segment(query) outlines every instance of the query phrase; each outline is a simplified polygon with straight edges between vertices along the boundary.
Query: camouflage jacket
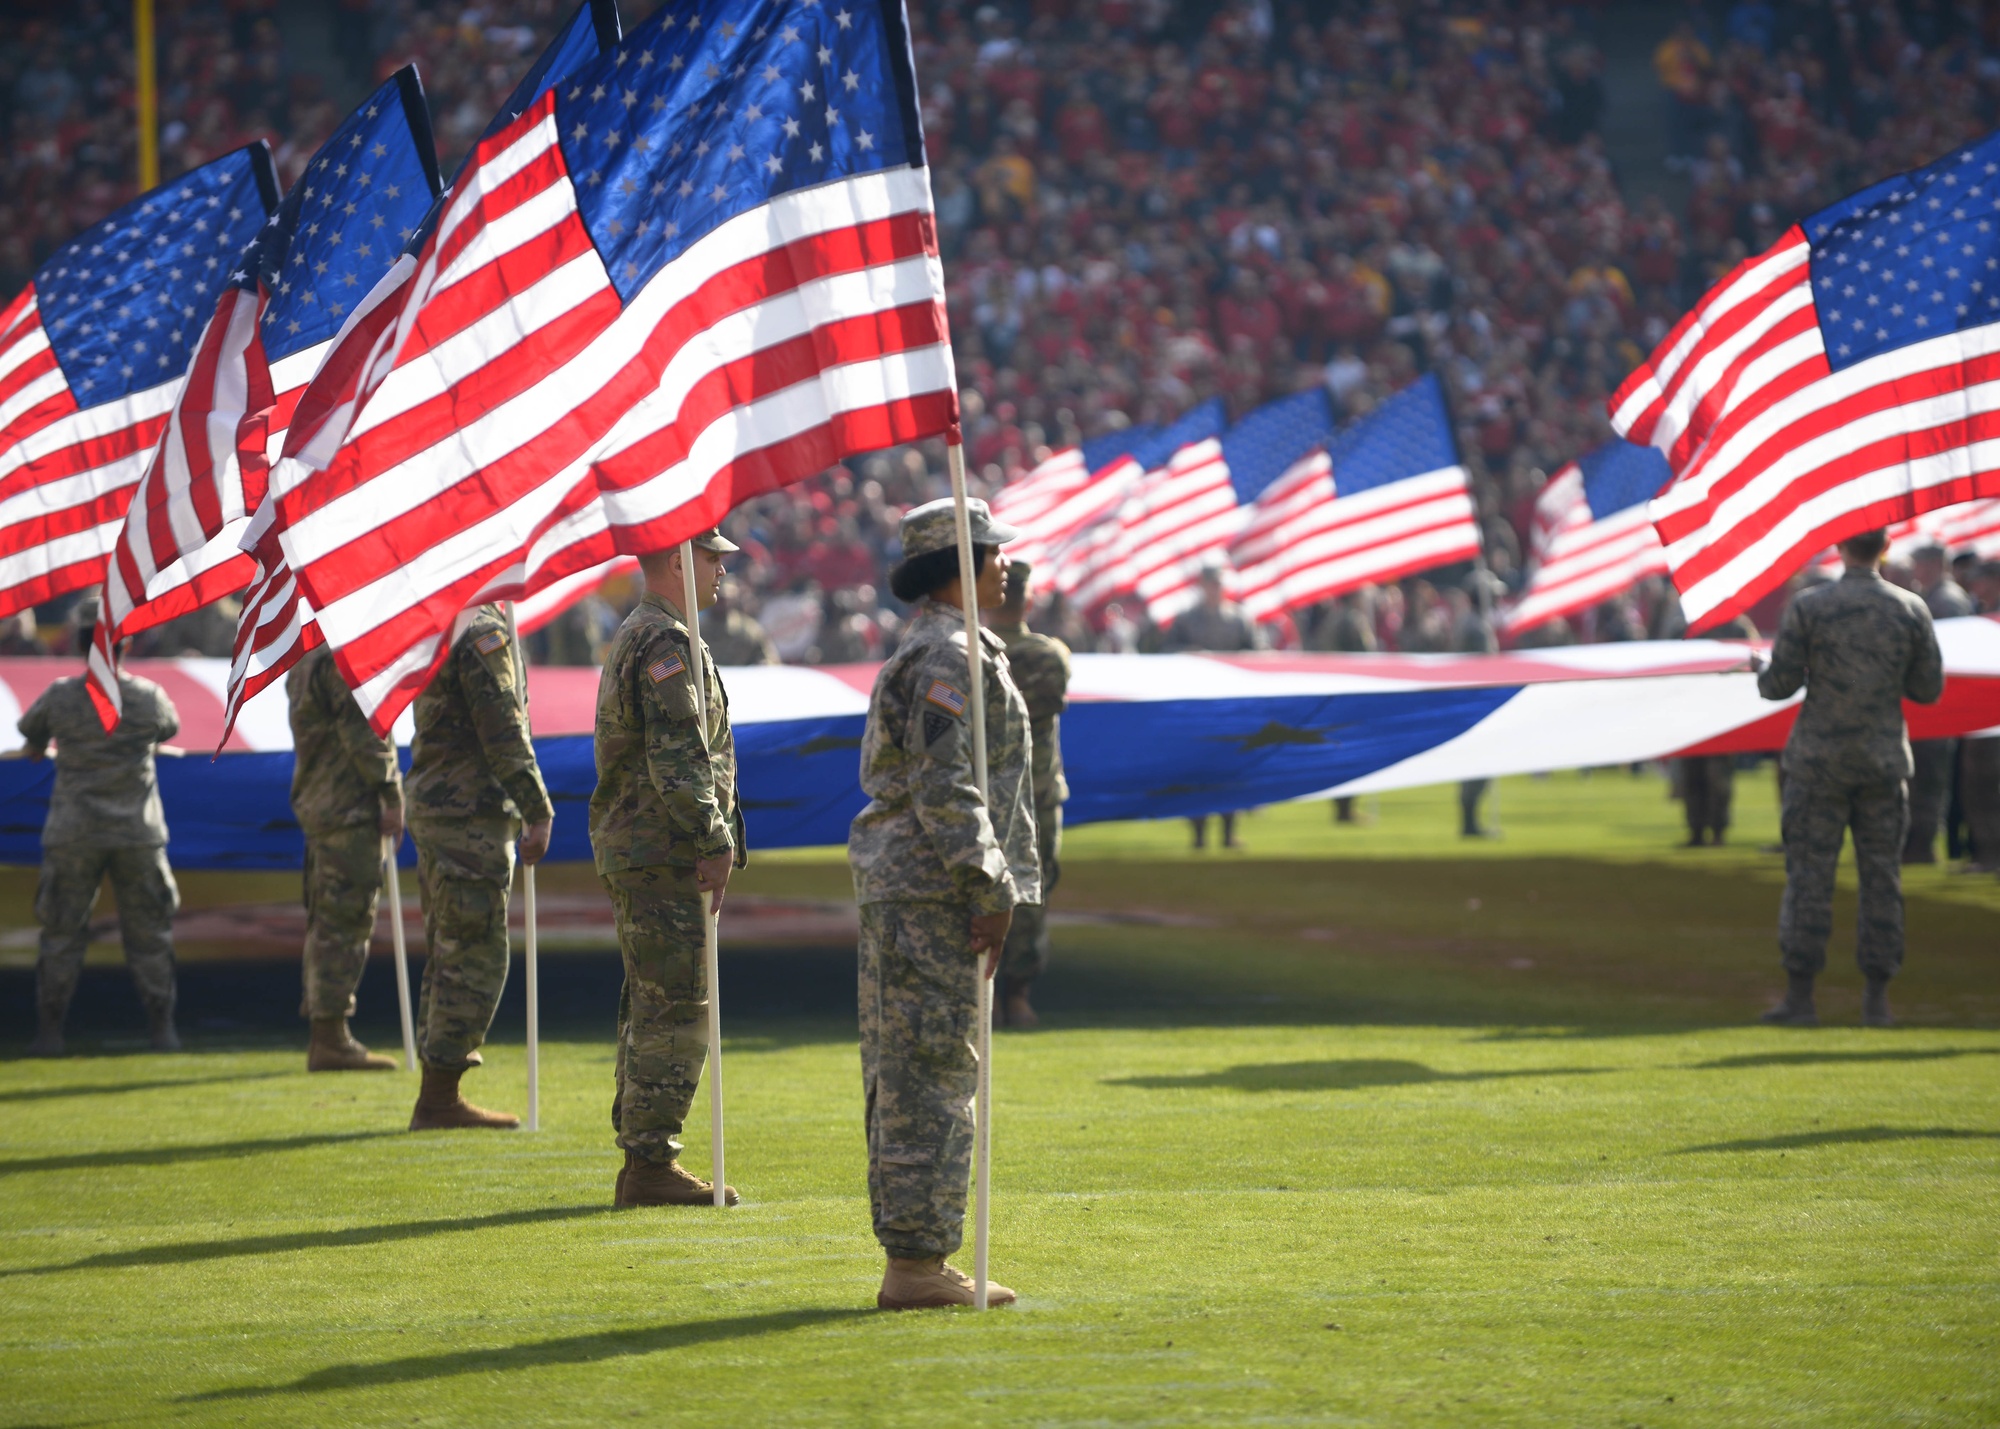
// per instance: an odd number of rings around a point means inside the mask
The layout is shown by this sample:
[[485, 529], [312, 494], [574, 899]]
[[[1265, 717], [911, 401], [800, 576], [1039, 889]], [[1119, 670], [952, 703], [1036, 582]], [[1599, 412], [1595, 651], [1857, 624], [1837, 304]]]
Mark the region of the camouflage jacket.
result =
[[1062, 641], [1029, 630], [1025, 623], [996, 622], [989, 627], [1006, 647], [1010, 673], [1027, 706], [1032, 737], [1031, 775], [1037, 824], [1044, 829], [1061, 818], [1061, 808], [1068, 796], [1060, 743], [1060, 720], [1067, 703], [1067, 688], [1070, 677], [1070, 651]]
[[506, 617], [497, 605], [478, 606], [434, 677], [415, 703], [411, 767], [404, 786], [410, 820], [517, 817], [529, 825], [552, 817], [552, 806], [531, 744], [525, 673]]
[[169, 838], [157, 784], [155, 753], [157, 747], [181, 728], [175, 706], [158, 684], [120, 671], [119, 678], [123, 715], [116, 729], [107, 734], [82, 677], [60, 679], [47, 688], [17, 723], [29, 751], [39, 757], [53, 740], [57, 746], [55, 779], [42, 836], [43, 846], [76, 845], [104, 848], [165, 846]]
[[731, 608], [718, 617], [711, 610], [701, 621], [703, 637], [714, 663], [724, 666], [770, 665], [780, 663], [776, 648], [759, 622], [741, 611]]
[[1026, 703], [1008, 671], [1004, 643], [988, 629], [981, 632], [991, 808], [981, 801], [972, 766], [963, 616], [957, 609], [925, 600], [875, 681], [862, 746], [860, 783], [871, 801], [852, 823], [848, 848], [859, 902], [945, 900], [967, 903], [979, 914], [1042, 901], [1030, 772], [1033, 750]]
[[703, 741], [690, 669], [693, 659], [686, 622], [658, 595], [648, 590], [617, 632], [601, 675], [595, 729], [597, 785], [590, 804], [590, 835], [599, 872], [660, 866], [691, 869], [697, 859], [734, 852], [737, 867], [745, 862], [745, 841], [736, 789], [736, 760], [725, 690], [704, 646], [701, 662], [706, 688], [707, 740]]
[[1900, 701], [1936, 702], [1943, 689], [1942, 659], [1930, 614], [1919, 597], [1887, 583], [1878, 573], [1848, 571], [1842, 578], [1801, 592], [1786, 609], [1767, 666], [1758, 677], [1759, 692], [1767, 699], [1785, 699], [1804, 686], [1805, 701], [1782, 754], [1781, 765], [1788, 776], [1842, 781], [1908, 778], [1914, 766]]
[[293, 666], [286, 679], [295, 763], [290, 802], [300, 826], [309, 835], [356, 827], [376, 826], [383, 809], [397, 807], [401, 798], [401, 775], [393, 742], [376, 734], [351, 695], [327, 646], [318, 646]]

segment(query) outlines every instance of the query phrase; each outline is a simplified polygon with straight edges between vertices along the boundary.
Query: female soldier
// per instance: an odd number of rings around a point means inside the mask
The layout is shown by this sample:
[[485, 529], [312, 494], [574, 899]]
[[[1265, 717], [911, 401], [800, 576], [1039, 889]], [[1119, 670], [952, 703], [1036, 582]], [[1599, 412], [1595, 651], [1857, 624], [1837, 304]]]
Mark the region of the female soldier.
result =
[[[1031, 741], [1026, 703], [1010, 677], [1002, 641], [981, 630], [990, 805], [982, 801], [974, 773], [968, 715], [968, 666], [962, 602], [969, 597], [988, 610], [1003, 604], [1006, 564], [997, 547], [1019, 533], [992, 518], [984, 501], [968, 502], [977, 569], [969, 591], [960, 574], [952, 502], [942, 499], [913, 509], [901, 521], [902, 563], [891, 573], [891, 589], [919, 610], [874, 686], [862, 749], [861, 784], [871, 801], [852, 824], [849, 849], [860, 910], [859, 999], [871, 1200], [875, 1232], [889, 1259], [877, 1306], [897, 1310], [974, 1303], [974, 1282], [944, 1260], [961, 1245], [974, 1129], [970, 1113], [978, 1070], [973, 1045], [980, 954], [992, 977], [1015, 905], [1041, 900], [1030, 770]], [[989, 1305], [1012, 1302], [1013, 1291], [988, 1283]]]

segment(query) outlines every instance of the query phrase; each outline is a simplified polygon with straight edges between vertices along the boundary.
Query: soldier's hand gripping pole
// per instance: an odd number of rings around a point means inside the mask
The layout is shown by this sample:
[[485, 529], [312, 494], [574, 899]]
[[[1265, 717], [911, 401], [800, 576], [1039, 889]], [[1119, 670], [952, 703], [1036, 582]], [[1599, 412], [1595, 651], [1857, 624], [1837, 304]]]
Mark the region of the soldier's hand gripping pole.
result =
[[[975, 1309], [988, 1309], [988, 1286], [992, 1132], [992, 980], [987, 974], [987, 958], [975, 958], [973, 966], [976, 994], [975, 1046], [978, 1066], [976, 1086], [974, 1256]], [[971, 537], [963, 444], [952, 441], [947, 448], [958, 548], [961, 598], [967, 635], [969, 707], [973, 770], [980, 798], [990, 808], [982, 658], [974, 555]]]
[[397, 856], [397, 841], [384, 836], [383, 850], [396, 981], [406, 1070], [415, 1070], [417, 1065], [412, 1002], [408, 965], [405, 924]]
[[[712, 898], [700, 893], [704, 941], [704, 961], [707, 990], [708, 1057], [714, 1197], [716, 1207], [726, 1206], [721, 1030], [719, 1006], [718, 928]], [[684, 541], [680, 546], [683, 576], [682, 613], [689, 631], [692, 683], [694, 688], [698, 728], [705, 752], [709, 736], [704, 648], [699, 628], [699, 602], [692, 542]]]

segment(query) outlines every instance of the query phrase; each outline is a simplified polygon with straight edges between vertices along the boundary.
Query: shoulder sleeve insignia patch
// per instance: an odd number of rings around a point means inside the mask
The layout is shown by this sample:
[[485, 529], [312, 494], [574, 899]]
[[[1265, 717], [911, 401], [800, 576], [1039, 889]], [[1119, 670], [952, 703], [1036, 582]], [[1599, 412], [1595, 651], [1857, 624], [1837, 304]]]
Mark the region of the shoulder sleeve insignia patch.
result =
[[480, 654], [490, 655], [501, 649], [507, 642], [506, 633], [499, 631], [492, 631], [476, 640], [473, 647]]
[[966, 707], [966, 696], [942, 680], [932, 682], [925, 696], [926, 700], [956, 717], [964, 714]]
[[658, 683], [685, 672], [687, 667], [679, 653], [675, 652], [649, 666], [648, 673], [653, 683]]

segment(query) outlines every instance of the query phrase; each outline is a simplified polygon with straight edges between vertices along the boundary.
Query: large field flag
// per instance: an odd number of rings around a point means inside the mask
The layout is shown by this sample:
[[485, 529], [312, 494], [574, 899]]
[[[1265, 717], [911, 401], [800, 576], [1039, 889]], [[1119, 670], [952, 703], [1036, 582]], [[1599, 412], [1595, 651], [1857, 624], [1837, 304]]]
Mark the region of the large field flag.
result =
[[1610, 401], [1613, 427], [1666, 453], [1675, 477], [1651, 508], [1692, 629], [1700, 631], [1745, 610], [1833, 541], [1945, 506], [2000, 495], [2000, 202], [2000, 136], [1990, 136], [1919, 170], [1886, 180], [1808, 218], [1711, 289]]
[[223, 156], [134, 200], [72, 240], [38, 270], [29, 286], [0, 315], [0, 616], [99, 583], [130, 502], [181, 392], [190, 361], [228, 274], [278, 201], [278, 186], [268, 147], [260, 142]]
[[[240, 544], [256, 558], [258, 573], [245, 598], [233, 653], [230, 710], [281, 676], [307, 650], [320, 643], [319, 631], [270, 531], [275, 517], [274, 498], [324, 468], [345, 441], [357, 411], [387, 373], [421, 252], [441, 212], [444, 196], [438, 198], [365, 299], [352, 308], [296, 404], [279, 458]], [[543, 50], [482, 133], [485, 139], [515, 120], [554, 84], [616, 45], [622, 33], [615, 0], [584, 0]], [[560, 612], [544, 595], [542, 619]], [[580, 599], [588, 587], [576, 590], [569, 598]]]
[[90, 692], [108, 728], [117, 723], [120, 699], [112, 653], [118, 640], [248, 587], [259, 571], [238, 543], [265, 493], [271, 460], [281, 451], [295, 406], [348, 315], [375, 286], [416, 230], [439, 190], [426, 103], [414, 67], [405, 66], [347, 116], [310, 160], [280, 205], [231, 266], [166, 428], [134, 496], [105, 576], [105, 603], [90, 660]]
[[1648, 504], [1671, 476], [1664, 458], [1656, 449], [1619, 440], [1607, 443], [1561, 469], [1548, 483], [1537, 503], [1532, 564], [1522, 593], [1501, 613], [1502, 632], [1514, 637], [1560, 617], [1567, 617], [1620, 594], [1645, 577], [1667, 572], [1666, 555], [1648, 514]]
[[1438, 378], [1426, 375], [1332, 437], [1323, 461], [1310, 455], [1290, 467], [1259, 496], [1265, 511], [1252, 515], [1237, 556], [1240, 601], [1260, 621], [1367, 584], [1391, 581], [1422, 570], [1478, 557], [1481, 550], [1476, 512]]
[[430, 677], [458, 611], [482, 600], [517, 597], [618, 554], [663, 549], [713, 524], [737, 502], [815, 473], [843, 456], [956, 430], [957, 402], [908, 38], [900, 5], [842, 0], [796, 8], [764, 0], [699, 14], [667, 8], [478, 147], [417, 262], [406, 325], [389, 369], [326, 471], [275, 499], [275, 538], [362, 708], [384, 729]]

